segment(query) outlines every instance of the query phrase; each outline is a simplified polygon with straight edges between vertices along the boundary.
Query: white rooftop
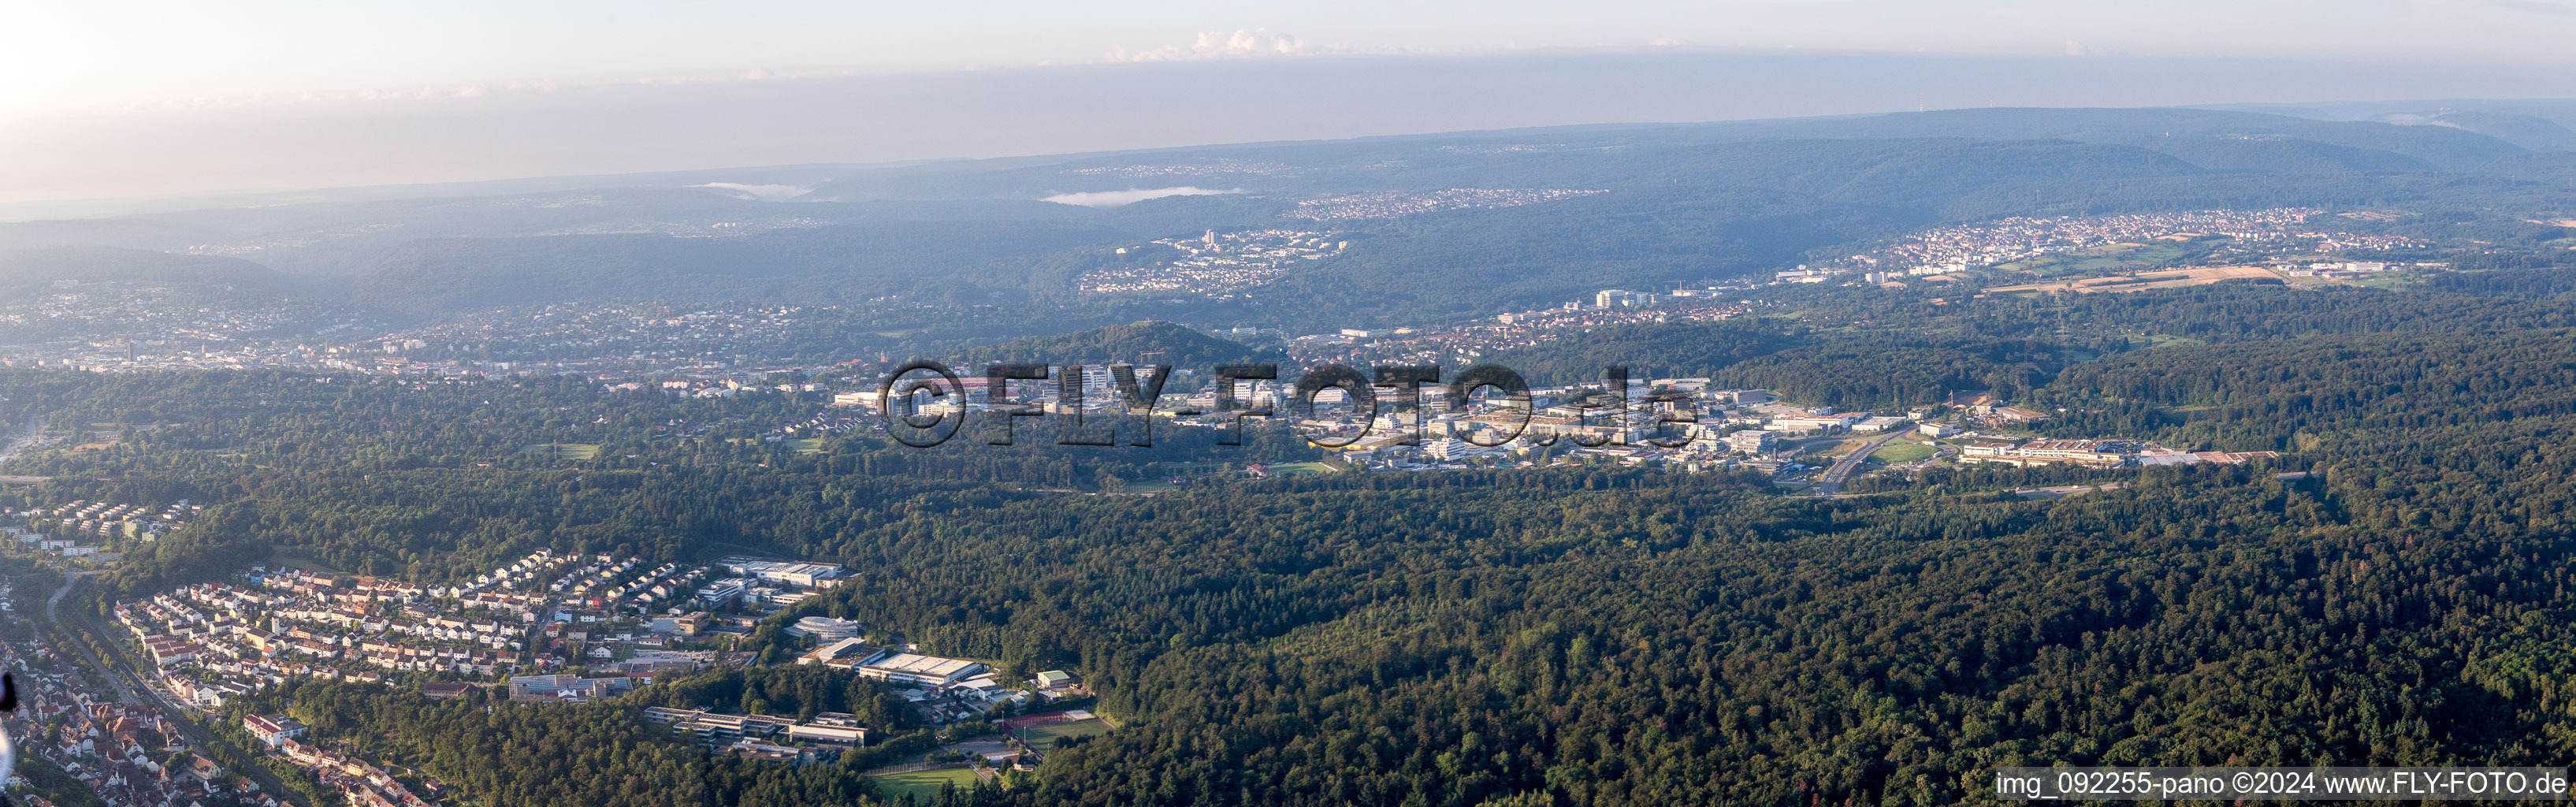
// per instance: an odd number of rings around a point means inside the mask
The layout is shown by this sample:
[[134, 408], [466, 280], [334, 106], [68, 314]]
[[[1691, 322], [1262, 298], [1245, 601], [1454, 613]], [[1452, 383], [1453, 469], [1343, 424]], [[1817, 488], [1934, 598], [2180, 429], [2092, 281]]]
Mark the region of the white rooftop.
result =
[[963, 660], [911, 654], [898, 654], [866, 666], [870, 668], [905, 673], [922, 676], [945, 677], [954, 673], [975, 662]]

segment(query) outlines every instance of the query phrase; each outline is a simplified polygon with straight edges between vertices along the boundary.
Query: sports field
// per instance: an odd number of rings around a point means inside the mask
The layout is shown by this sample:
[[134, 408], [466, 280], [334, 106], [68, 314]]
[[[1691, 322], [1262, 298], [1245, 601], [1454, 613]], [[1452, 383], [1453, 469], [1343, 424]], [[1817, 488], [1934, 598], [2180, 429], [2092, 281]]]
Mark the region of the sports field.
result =
[[1004, 728], [1031, 748], [1041, 752], [1051, 749], [1059, 737], [1086, 737], [1108, 733], [1112, 727], [1088, 711], [1075, 711], [1019, 717], [1003, 721]]
[[943, 784], [954, 784], [958, 790], [971, 790], [979, 779], [970, 767], [957, 767], [870, 776], [888, 800], [899, 799], [907, 793], [926, 801], [937, 797]]
[[1335, 473], [1335, 469], [1318, 462], [1301, 462], [1269, 466], [1270, 471], [1275, 475], [1290, 476], [1317, 475]]
[[1108, 733], [1111, 729], [1103, 720], [1094, 719], [1029, 727], [1020, 731], [1021, 740], [1031, 747], [1042, 751], [1053, 747], [1059, 737], [1089, 737]]

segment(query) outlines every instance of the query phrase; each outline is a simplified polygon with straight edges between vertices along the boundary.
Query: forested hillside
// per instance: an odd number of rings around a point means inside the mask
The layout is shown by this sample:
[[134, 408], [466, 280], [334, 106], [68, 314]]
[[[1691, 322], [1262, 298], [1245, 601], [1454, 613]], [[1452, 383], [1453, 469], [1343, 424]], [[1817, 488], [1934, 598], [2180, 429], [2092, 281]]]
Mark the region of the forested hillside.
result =
[[[2576, 539], [2576, 270], [2557, 211], [2572, 163], [2469, 130], [2195, 111], [1991, 111], [1787, 122], [1587, 128], [758, 173], [818, 200], [782, 204], [674, 188], [585, 195], [554, 185], [461, 203], [385, 202], [0, 229], [32, 244], [79, 232], [277, 245], [280, 254], [364, 256], [356, 299], [411, 318], [483, 313], [419, 343], [323, 336], [276, 353], [309, 368], [142, 371], [113, 359], [0, 367], [0, 437], [11, 438], [0, 512], [98, 502], [204, 505], [181, 525], [79, 560], [63, 624], [261, 562], [455, 585], [545, 551], [681, 568], [742, 554], [840, 564], [842, 582], [672, 645], [729, 642], [734, 662], [581, 704], [510, 704], [481, 689], [434, 701], [418, 685], [464, 674], [413, 668], [378, 686], [296, 677], [223, 707], [301, 718], [322, 741], [441, 780], [459, 805], [698, 807], [904, 804], [867, 775], [993, 728], [978, 718], [937, 726], [896, 689], [794, 658], [812, 645], [785, 630], [808, 616], [857, 620], [874, 644], [990, 663], [1015, 683], [1042, 669], [1074, 672], [1114, 731], [1049, 747], [1042, 764], [934, 802], [1017, 807], [1620, 807], [1675, 804], [1934, 805], [1985, 800], [1993, 767], [2026, 765], [2537, 765], [2576, 756]], [[1546, 448], [1428, 471], [1306, 444], [1282, 417], [1247, 424], [1240, 447], [1213, 428], [1156, 421], [1152, 447], [1058, 444], [1060, 423], [975, 412], [946, 444], [912, 449], [833, 396], [910, 357], [940, 358], [971, 377], [993, 362], [1214, 365], [1376, 355], [1473, 356], [1548, 386], [1599, 381], [1605, 367], [1774, 390], [1792, 405], [1892, 413], [1981, 391], [2045, 417], [2033, 424], [1951, 421], [1983, 433], [1907, 443], [1840, 488], [1813, 487], [1818, 457], [1864, 445], [1830, 433], [1765, 456], [1683, 459]], [[2372, 207], [2321, 214], [2390, 261], [2456, 261], [2328, 282], [2310, 273], [2095, 294], [1986, 292], [1977, 278], [1747, 286], [1657, 309], [1583, 309], [1543, 327], [1442, 330], [1601, 289], [1741, 278], [1951, 223], [2037, 215], [2268, 205]], [[1081, 291], [1076, 277], [1198, 254], [1152, 243], [1222, 229], [1278, 229], [1333, 250], [1223, 294]], [[644, 706], [706, 707], [775, 716], [852, 712], [877, 739], [822, 765], [767, 765], [695, 748], [641, 717]], [[2154, 442], [2183, 451], [2277, 452], [2140, 466], [1954, 464], [1963, 442], [1996, 435]], [[305, 287], [233, 259], [74, 249], [91, 273], [215, 292]], [[1319, 197], [1480, 187], [1567, 190], [1514, 206], [1396, 209], [1362, 198], [1348, 217], [1300, 218]], [[1054, 192], [1115, 191], [1168, 170], [1233, 192], [1096, 209], [1034, 201]], [[1413, 325], [1419, 341], [1227, 340], [1219, 322], [1319, 333], [1378, 323]], [[49, 300], [62, 273], [7, 258], [0, 281]], [[716, 316], [615, 303], [632, 299], [740, 303]], [[598, 674], [595, 634], [546, 668]], [[1244, 251], [1202, 267], [1210, 276], [1272, 272]]]
[[[1977, 470], [1858, 498], [1784, 497], [1759, 478], [1598, 469], [1345, 475], [1209, 485], [1147, 497], [1042, 492], [1107, 468], [1257, 456], [1183, 440], [1141, 455], [978, 445], [924, 453], [851, 437], [816, 455], [727, 440], [722, 428], [681, 440], [622, 425], [785, 415], [793, 396], [695, 400], [524, 381], [455, 387], [320, 383], [285, 373], [176, 377], [13, 374], [12, 386], [59, 415], [149, 425], [69, 478], [0, 495], [200, 496], [223, 502], [202, 521], [132, 559], [111, 584], [146, 591], [273, 545], [359, 569], [439, 579], [544, 545], [685, 559], [741, 547], [847, 564], [859, 578], [776, 618], [759, 636], [772, 660], [791, 648], [775, 624], [809, 614], [854, 618], [939, 650], [1025, 669], [1078, 668], [1123, 729], [1058, 751], [1022, 786], [960, 796], [989, 804], [1404, 804], [1949, 803], [1976, 797], [1991, 767], [2026, 764], [2512, 764], [2575, 753], [2557, 680], [2576, 671], [2565, 653], [2576, 468], [2560, 446], [2576, 424], [2565, 300], [2221, 286], [1872, 315], [1900, 336], [1712, 324], [1642, 327], [1549, 359], [1573, 368], [1666, 338], [1704, 348], [1722, 378], [1862, 401], [1913, 401], [1958, 385], [2014, 389], [2066, 412], [2045, 427], [2064, 436], [2128, 435], [2188, 446], [2285, 452], [2277, 464], [2108, 471], [2127, 486], [2065, 499], [2027, 500], [1997, 492], [2068, 471]], [[904, 724], [869, 686], [789, 670], [695, 680], [588, 707], [483, 709], [352, 687], [297, 687], [282, 708], [347, 737], [399, 731], [386, 747], [483, 800], [528, 804], [812, 805], [870, 799], [848, 765], [789, 769], [710, 759], [651, 738], [631, 709], [654, 702], [787, 712], [854, 709]], [[515, 453], [519, 441], [600, 440], [600, 459], [570, 462]], [[1821, 296], [1799, 312], [1807, 320], [1873, 302]], [[2047, 340], [2076, 333], [2106, 357]], [[1097, 332], [1065, 346], [1126, 344]], [[543, 766], [589, 759], [578, 775]]]
[[1035, 363], [1060, 365], [1129, 363], [1141, 366], [1158, 364], [1205, 373], [1225, 364], [1283, 363], [1287, 354], [1277, 349], [1256, 349], [1237, 342], [1206, 335], [1185, 327], [1162, 321], [1143, 321], [1125, 325], [1113, 325], [1062, 335], [1023, 338], [995, 345], [973, 347], [960, 354], [952, 368], [962, 375], [977, 375], [990, 363]]
[[237, 258], [167, 253], [103, 247], [52, 247], [0, 251], [0, 301], [43, 293], [74, 289], [83, 283], [134, 283], [173, 287], [210, 298], [228, 297], [273, 299], [293, 293], [285, 279], [265, 267]]

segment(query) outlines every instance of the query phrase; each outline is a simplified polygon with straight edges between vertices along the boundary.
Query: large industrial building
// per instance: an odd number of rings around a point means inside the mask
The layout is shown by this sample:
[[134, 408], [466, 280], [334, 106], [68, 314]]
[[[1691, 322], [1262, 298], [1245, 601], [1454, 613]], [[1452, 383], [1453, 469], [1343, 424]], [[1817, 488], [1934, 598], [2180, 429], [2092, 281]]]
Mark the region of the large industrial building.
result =
[[739, 576], [810, 589], [827, 587], [846, 572], [842, 567], [829, 564], [757, 558], [745, 556], [730, 556], [719, 560], [718, 564]]

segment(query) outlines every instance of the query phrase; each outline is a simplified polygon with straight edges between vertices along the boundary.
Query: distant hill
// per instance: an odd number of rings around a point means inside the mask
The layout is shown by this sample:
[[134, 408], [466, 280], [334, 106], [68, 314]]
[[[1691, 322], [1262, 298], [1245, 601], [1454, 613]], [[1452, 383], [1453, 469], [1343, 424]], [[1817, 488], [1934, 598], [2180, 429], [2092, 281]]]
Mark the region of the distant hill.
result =
[[[1627, 151], [1593, 173], [1611, 192], [1545, 204], [1410, 217], [1373, 225], [1346, 258], [1328, 261], [1251, 293], [1267, 316], [1283, 318], [1299, 330], [1434, 322], [1563, 303], [1602, 288], [1658, 288], [1672, 283], [1732, 278], [1803, 262], [1811, 251], [1905, 232], [1943, 221], [2073, 205], [2098, 210], [2171, 205], [2162, 189], [2143, 196], [2122, 191], [2170, 180], [2215, 179], [2210, 171], [2144, 148], [2051, 141], [1986, 141], [1931, 139], [1762, 141]], [[1581, 187], [1578, 169], [1558, 168], [1565, 175], [1549, 179]]]
[[1042, 285], [1052, 280], [1042, 256], [1074, 247], [1114, 243], [1131, 237], [1114, 229], [1079, 224], [1017, 221], [951, 222], [896, 222], [781, 230], [734, 238], [681, 238], [640, 234], [590, 235], [489, 239], [429, 239], [402, 244], [380, 255], [354, 285], [361, 304], [417, 314], [452, 312], [509, 304], [611, 299], [839, 301], [859, 297], [907, 294], [954, 300], [959, 293], [979, 302], [984, 288]]
[[[1108, 326], [1067, 334], [1024, 338], [1000, 344], [970, 348], [959, 354], [957, 368], [961, 374], [980, 373], [985, 364], [1019, 362], [1055, 364], [1166, 364], [1179, 368], [1206, 371], [1223, 364], [1285, 362], [1285, 353], [1276, 349], [1261, 349], [1207, 335], [1170, 322], [1144, 321], [1129, 324]], [[1147, 360], [1145, 353], [1160, 352], [1160, 356]]]
[[[1927, 226], [2018, 215], [2076, 215], [2228, 207], [2394, 207], [2499, 218], [2498, 210], [2576, 208], [2576, 168], [2525, 148], [2565, 141], [2564, 126], [2534, 112], [2479, 108], [2406, 124], [2231, 110], [2157, 109], [1984, 109], [1724, 123], [1599, 125], [878, 165], [825, 165], [468, 184], [451, 187], [270, 196], [268, 203], [110, 219], [0, 224], [0, 246], [90, 244], [169, 250], [202, 243], [256, 249], [262, 265], [298, 276], [345, 277], [358, 304], [425, 318], [512, 304], [623, 300], [837, 303], [882, 298], [1062, 311], [1071, 299], [1083, 324], [1141, 319], [1247, 322], [1303, 329], [1441, 323], [1562, 302], [1597, 289], [1744, 277]], [[1230, 300], [1082, 297], [1070, 283], [1107, 248], [1199, 232], [1274, 227], [1342, 232], [1355, 247]], [[1539, 204], [1321, 222], [1295, 217], [1298, 202], [1342, 194], [1437, 191], [1458, 188], [1558, 188], [1608, 191]], [[1055, 194], [1189, 185], [1226, 192], [1094, 209], [1040, 201]], [[725, 189], [766, 184], [804, 191], [769, 200]]]
[[2444, 126], [2475, 132], [2537, 152], [2576, 150], [2576, 99], [2466, 99], [2290, 104], [2222, 105], [2210, 109], [2275, 114], [2334, 121], [2369, 121], [2407, 126]]
[[[2204, 154], [2290, 141], [2390, 154], [2423, 162], [2426, 167], [2447, 171], [2477, 171], [2527, 150], [2510, 142], [2463, 128], [2435, 126], [2404, 126], [2372, 121], [2334, 121], [2230, 110], [2162, 108], [2084, 109], [2005, 108], [1948, 110], [1839, 118], [1760, 121], [1683, 125], [1645, 136], [1666, 140], [1683, 138], [1745, 140], [1812, 138], [1896, 139], [1950, 137], [1983, 140], [2067, 140], [2086, 143], [2139, 146], [2159, 150], [2178, 148]], [[2277, 173], [2305, 170], [2295, 165], [2267, 169]]]
[[55, 290], [56, 282], [89, 283], [144, 283], [201, 292], [264, 296], [286, 296], [296, 291], [288, 279], [262, 265], [237, 258], [91, 246], [67, 246], [0, 251], [0, 299]]
[[1478, 358], [1482, 361], [1497, 363], [1517, 371], [1534, 384], [1546, 386], [1601, 382], [1606, 367], [1630, 366], [1632, 378], [1708, 376], [1743, 361], [1777, 352], [1795, 343], [1776, 328], [1745, 319], [1725, 321], [1627, 325], [1597, 328], [1578, 338], [1556, 339], [1537, 345]]
[[2435, 115], [2427, 121], [2432, 125], [2454, 127], [2490, 136], [2536, 151], [2559, 151], [2576, 150], [2576, 130], [2551, 120], [2535, 116], [2483, 111], [2456, 111]]

